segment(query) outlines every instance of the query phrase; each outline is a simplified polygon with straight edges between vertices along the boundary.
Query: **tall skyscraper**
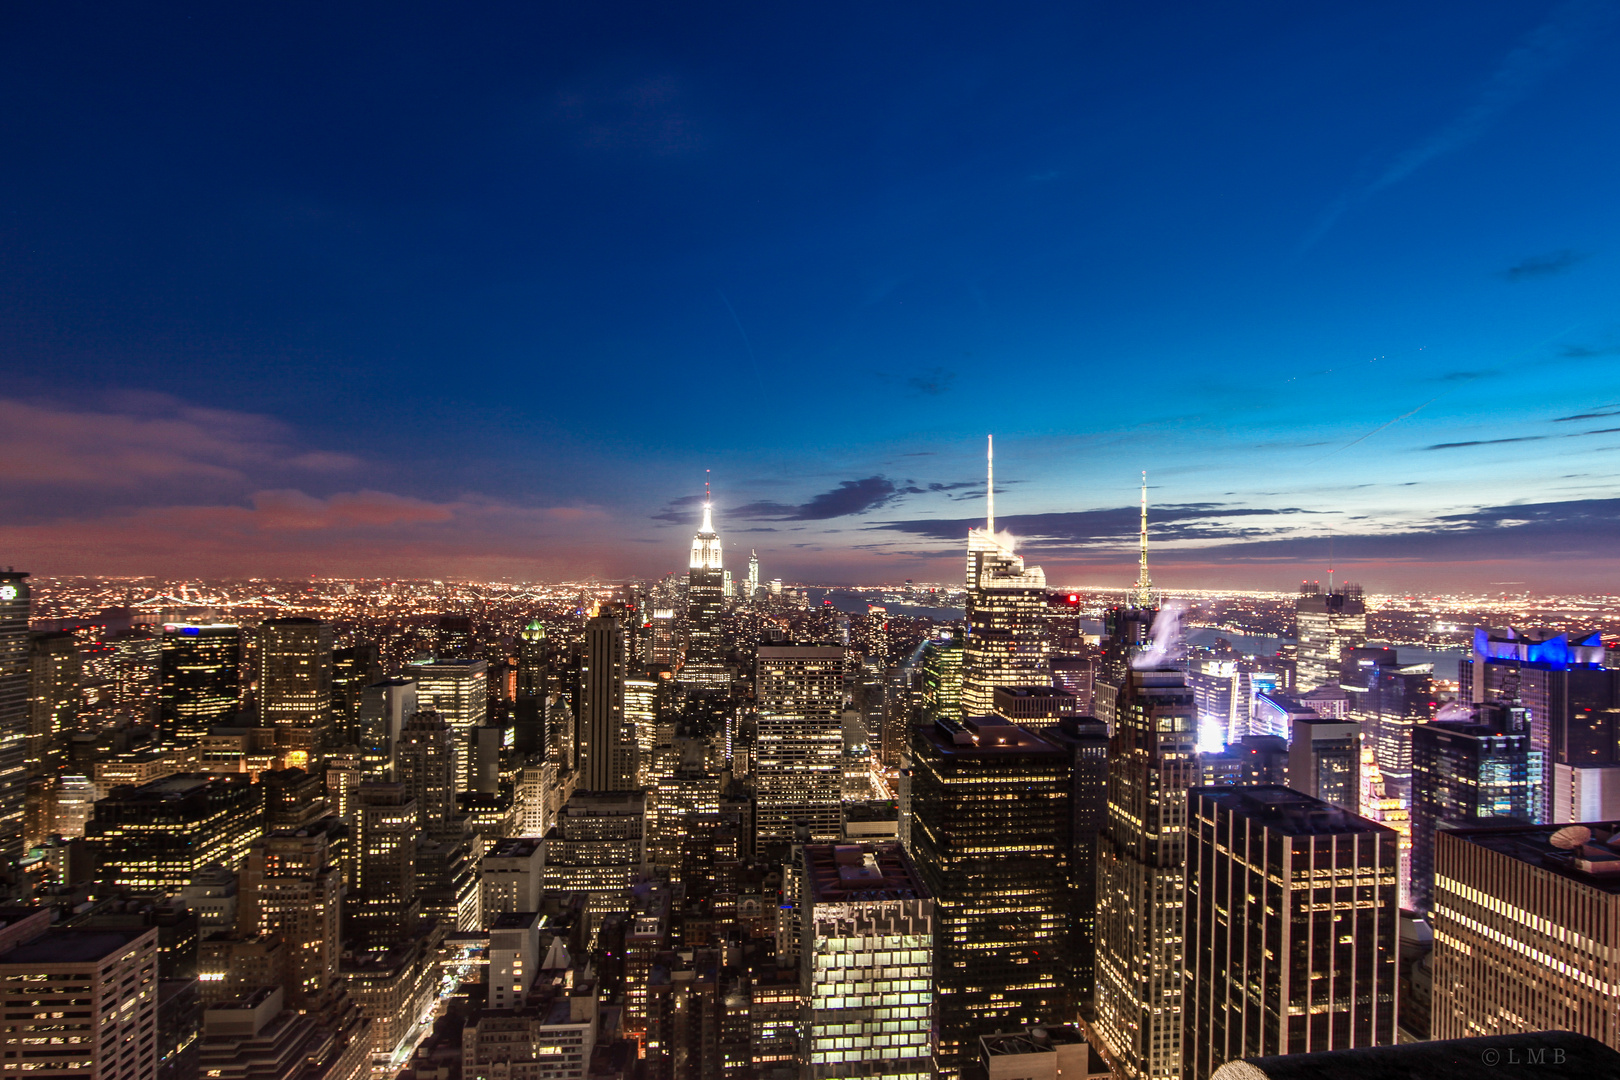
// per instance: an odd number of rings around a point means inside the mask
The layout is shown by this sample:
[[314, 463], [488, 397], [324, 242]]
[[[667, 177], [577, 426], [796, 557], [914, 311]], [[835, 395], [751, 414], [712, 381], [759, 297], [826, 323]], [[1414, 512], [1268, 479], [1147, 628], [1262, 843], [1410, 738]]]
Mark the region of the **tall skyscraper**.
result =
[[53, 770], [63, 757], [66, 741], [76, 725], [81, 693], [82, 663], [76, 638], [70, 632], [30, 634], [30, 679], [29, 724], [26, 759], [26, 766], [31, 779]]
[[1420, 913], [1429, 911], [1435, 879], [1434, 848], [1437, 829], [1475, 826], [1506, 818], [1508, 823], [1540, 823], [1544, 760], [1541, 752], [1533, 749], [1523, 708], [1480, 704], [1469, 721], [1445, 721], [1415, 726], [1413, 730], [1412, 861], [1412, 904]]
[[751, 550], [748, 565], [746, 598], [752, 600], [757, 598], [760, 587], [760, 579], [759, 575], [760, 567], [757, 551]]
[[1295, 635], [1298, 645], [1295, 685], [1298, 692], [1303, 693], [1339, 681], [1343, 655], [1346, 650], [1364, 645], [1367, 634], [1367, 615], [1361, 587], [1348, 583], [1324, 594], [1317, 583], [1305, 583], [1296, 601]]
[[994, 525], [993, 455], [987, 491], [987, 513], [985, 529], [970, 529], [966, 611], [967, 631], [963, 659], [963, 716], [986, 716], [994, 711], [994, 687], [1049, 684], [1046, 582], [1040, 567], [1026, 568], [1022, 558], [1013, 551], [1010, 540], [999, 538]]
[[393, 778], [404, 787], [406, 796], [416, 805], [418, 825], [423, 832], [436, 839], [459, 839], [464, 829], [458, 815], [454, 771], [455, 735], [437, 712], [421, 711], [412, 716], [403, 726], [396, 748]]
[[693, 539], [690, 559], [687, 598], [687, 648], [680, 674], [681, 681], [700, 688], [723, 689], [730, 687], [730, 675], [725, 664], [721, 625], [724, 608], [724, 574], [720, 539], [713, 526], [711, 504], [706, 497], [701, 527]]
[[542, 698], [547, 690], [547, 644], [545, 628], [538, 619], [532, 619], [520, 633], [517, 645], [518, 658], [516, 694], [518, 698]]
[[1278, 786], [1193, 788], [1187, 835], [1185, 1080], [1207, 1080], [1223, 1063], [1241, 1058], [1394, 1044], [1397, 968], [1398, 922], [1396, 833], [1298, 791]]
[[23, 854], [24, 815], [28, 782], [27, 751], [30, 722], [30, 681], [29, 620], [31, 612], [31, 593], [26, 572], [0, 571], [0, 864], [14, 864]]
[[1117, 701], [1110, 746], [1107, 826], [1099, 846], [1097, 976], [1097, 1029], [1119, 1080], [1179, 1080], [1182, 1067], [1183, 986], [1185, 953], [1182, 924], [1186, 882], [1187, 792], [1196, 777], [1196, 708], [1179, 670], [1129, 670]]
[[402, 784], [369, 782], [359, 785], [354, 797], [355, 841], [349, 889], [344, 901], [345, 936], [365, 948], [386, 949], [413, 937], [420, 912], [416, 870], [416, 840], [419, 829], [417, 807]]
[[618, 612], [605, 610], [585, 622], [585, 649], [580, 671], [580, 694], [577, 745], [578, 790], [598, 792], [631, 790], [636, 786], [636, 747], [633, 737], [627, 738], [625, 708], [626, 659], [624, 626]]
[[282, 982], [291, 1007], [318, 1009], [329, 1003], [337, 981], [342, 946], [341, 925], [342, 874], [326, 830], [314, 828], [273, 831], [250, 850], [239, 879], [237, 931], [244, 937], [277, 933], [289, 947], [285, 951], [288, 969]]
[[970, 717], [962, 722], [943, 722], [913, 733], [910, 850], [936, 905], [935, 972], [941, 1069], [957, 1074], [977, 1056], [979, 1036], [1012, 1027], [1061, 1021], [1068, 1015], [1065, 1002], [1066, 955], [1070, 925], [1070, 753], [1038, 734], [997, 717]]
[[933, 901], [917, 871], [898, 843], [868, 846], [819, 844], [805, 845], [801, 910], [805, 939], [801, 955], [802, 982], [806, 993], [802, 1075], [814, 1079], [934, 1077], [931, 1049], [935, 933]]
[[184, 742], [197, 740], [241, 706], [242, 629], [231, 624], [165, 624], [162, 629], [160, 672], [160, 721], [165, 738]]
[[312, 618], [297, 617], [268, 620], [261, 625], [257, 642], [258, 698], [261, 723], [276, 729], [278, 741], [289, 750], [305, 753], [308, 763], [319, 759], [323, 750], [332, 745], [333, 627]]
[[457, 760], [456, 776], [459, 791], [473, 790], [471, 741], [473, 729], [485, 726], [488, 707], [488, 687], [487, 662], [483, 660], [441, 659], [412, 663], [406, 669], [406, 677], [416, 681], [419, 707], [437, 712], [455, 733]]
[[1107, 785], [1109, 737], [1106, 725], [1090, 717], [1066, 717], [1039, 732], [1044, 739], [1062, 748], [1069, 756], [1070, 856], [1070, 917], [1066, 984], [1072, 1005], [1089, 1015], [1095, 1000], [1096, 974], [1096, 930], [1098, 845], [1107, 821]]
[[1435, 880], [1431, 918], [1434, 930], [1432, 1032], [1439, 1039], [1557, 1030], [1578, 1032], [1620, 1049], [1620, 950], [1615, 949], [1615, 929], [1620, 921], [1620, 835], [1614, 822], [1585, 825], [1478, 827], [1441, 832], [1435, 839]]
[[762, 839], [792, 839], [797, 821], [808, 822], [812, 840], [837, 840], [841, 835], [844, 649], [837, 647], [792, 645], [761, 645], [756, 660], [757, 733], [753, 768], [757, 799], [757, 835]]

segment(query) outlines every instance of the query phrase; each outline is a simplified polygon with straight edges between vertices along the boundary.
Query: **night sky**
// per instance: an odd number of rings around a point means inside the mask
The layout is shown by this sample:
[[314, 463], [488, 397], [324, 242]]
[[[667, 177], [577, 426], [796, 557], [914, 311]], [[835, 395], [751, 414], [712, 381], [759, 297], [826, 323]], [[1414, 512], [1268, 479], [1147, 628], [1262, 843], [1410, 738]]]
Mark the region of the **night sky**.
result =
[[1132, 578], [1139, 473], [1147, 469], [1160, 584], [1286, 588], [1334, 568], [1374, 589], [1613, 590], [1620, 573], [1620, 4], [1609, 2], [622, 4], [574, 4], [11, 4], [0, 10], [0, 511], [0, 562], [38, 573], [559, 578], [659, 575], [683, 567], [706, 476], [733, 571], [757, 548], [767, 577], [829, 583], [959, 579], [966, 525], [983, 512], [983, 437], [996, 433], [999, 520], [1056, 584], [1126, 585]]

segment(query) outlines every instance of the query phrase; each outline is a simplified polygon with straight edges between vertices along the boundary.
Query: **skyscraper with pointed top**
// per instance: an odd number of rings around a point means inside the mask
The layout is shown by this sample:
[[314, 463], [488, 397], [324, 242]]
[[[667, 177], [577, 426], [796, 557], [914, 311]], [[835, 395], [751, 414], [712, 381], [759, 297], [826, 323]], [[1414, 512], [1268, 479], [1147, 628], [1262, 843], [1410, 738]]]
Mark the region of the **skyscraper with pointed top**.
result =
[[1106, 612], [1104, 622], [1104, 649], [1093, 687], [1093, 713], [1112, 728], [1118, 700], [1125, 688], [1133, 657], [1149, 639], [1157, 610], [1148, 561], [1147, 483], [1145, 470], [1142, 474], [1138, 579], [1131, 587], [1122, 603]]
[[724, 663], [723, 646], [720, 626], [724, 605], [725, 582], [720, 539], [713, 525], [712, 504], [707, 485], [701, 525], [693, 540], [690, 554], [687, 602], [687, 644], [684, 662], [680, 670], [680, 681], [702, 688], [725, 689], [730, 685], [730, 675]]
[[963, 714], [967, 716], [989, 715], [993, 710], [994, 687], [1047, 684], [1050, 680], [1044, 572], [1038, 567], [1025, 568], [1023, 559], [1013, 552], [1012, 540], [997, 533], [994, 512], [993, 440], [987, 442], [987, 511], [984, 529], [969, 529], [966, 613], [968, 629], [963, 658]]
[[1136, 608], [1146, 610], [1154, 607], [1152, 586], [1148, 563], [1147, 481], [1145, 469], [1142, 473], [1141, 499], [1139, 576], [1134, 588]]

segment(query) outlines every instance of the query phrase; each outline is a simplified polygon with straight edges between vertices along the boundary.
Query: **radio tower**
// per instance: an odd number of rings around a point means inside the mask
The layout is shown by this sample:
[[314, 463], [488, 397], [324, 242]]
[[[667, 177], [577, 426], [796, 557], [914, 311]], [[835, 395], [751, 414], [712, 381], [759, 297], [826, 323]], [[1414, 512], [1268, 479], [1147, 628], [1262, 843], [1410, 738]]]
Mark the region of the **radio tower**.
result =
[[1151, 608], [1153, 604], [1152, 584], [1149, 571], [1148, 560], [1147, 493], [1146, 475], [1144, 470], [1142, 476], [1140, 532], [1140, 561], [1139, 578], [1135, 585], [1135, 603], [1138, 608], [1145, 609]]

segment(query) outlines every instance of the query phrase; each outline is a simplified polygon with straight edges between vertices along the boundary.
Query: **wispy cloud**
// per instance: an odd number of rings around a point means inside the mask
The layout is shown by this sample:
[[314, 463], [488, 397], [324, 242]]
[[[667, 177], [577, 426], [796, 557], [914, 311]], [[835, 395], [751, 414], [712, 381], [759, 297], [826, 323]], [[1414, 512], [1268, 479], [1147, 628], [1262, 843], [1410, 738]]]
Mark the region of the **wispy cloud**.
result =
[[1544, 440], [1551, 436], [1536, 435], [1483, 440], [1475, 440], [1439, 443], [1430, 445], [1422, 448], [1429, 451], [1526, 442]]
[[938, 396], [948, 391], [956, 377], [956, 372], [936, 367], [912, 376], [906, 380], [908, 386], [919, 393], [929, 396]]
[[1326, 211], [1302, 243], [1304, 248], [1311, 248], [1351, 209], [1391, 186], [1397, 185], [1431, 162], [1480, 139], [1502, 114], [1529, 96], [1548, 77], [1609, 30], [1620, 13], [1620, 6], [1604, 0], [1571, 0], [1557, 8], [1548, 19], [1531, 31], [1501, 60], [1472, 103], [1451, 122], [1395, 157], [1372, 180], [1350, 187]]
[[868, 512], [891, 502], [901, 495], [919, 491], [916, 487], [901, 487], [886, 477], [880, 475], [854, 480], [845, 480], [832, 490], [818, 494], [804, 504], [792, 505], [769, 501], [762, 501], [731, 509], [730, 513], [737, 517], [772, 520], [819, 521]]
[[1590, 253], [1565, 249], [1541, 255], [1527, 257], [1503, 271], [1501, 275], [1507, 282], [1515, 284], [1565, 273], [1590, 257]]

